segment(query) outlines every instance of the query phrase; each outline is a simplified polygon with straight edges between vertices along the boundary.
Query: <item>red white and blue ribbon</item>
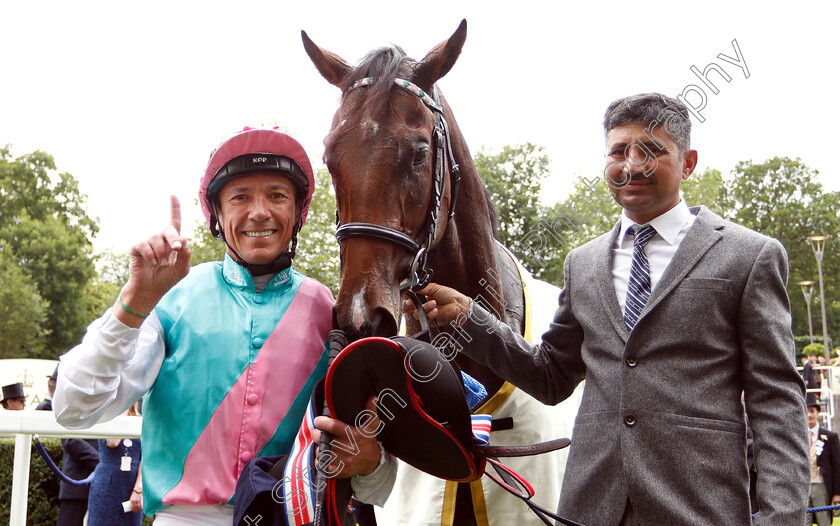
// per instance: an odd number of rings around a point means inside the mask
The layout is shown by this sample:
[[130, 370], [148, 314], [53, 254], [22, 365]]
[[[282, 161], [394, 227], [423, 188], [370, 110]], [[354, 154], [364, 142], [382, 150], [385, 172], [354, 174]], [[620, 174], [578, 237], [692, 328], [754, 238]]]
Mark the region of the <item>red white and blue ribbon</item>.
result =
[[481, 414], [473, 414], [471, 417], [471, 421], [472, 431], [474, 436], [473, 443], [477, 445], [484, 445], [489, 442], [492, 420], [491, 415]]
[[315, 428], [314, 424], [315, 412], [311, 399], [302, 424], [296, 436], [284, 470], [283, 487], [283, 506], [288, 526], [302, 526], [314, 522], [315, 512], [315, 493], [313, 482], [315, 468], [313, 463], [315, 443], [312, 438], [312, 432]]

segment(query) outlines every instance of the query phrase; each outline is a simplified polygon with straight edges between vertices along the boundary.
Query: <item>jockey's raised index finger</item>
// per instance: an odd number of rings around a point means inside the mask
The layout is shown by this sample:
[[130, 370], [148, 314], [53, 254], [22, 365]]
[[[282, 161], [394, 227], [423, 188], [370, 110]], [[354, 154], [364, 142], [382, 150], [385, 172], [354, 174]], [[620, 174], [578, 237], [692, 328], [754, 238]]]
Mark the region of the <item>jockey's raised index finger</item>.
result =
[[171, 214], [170, 225], [174, 227], [176, 231], [180, 233], [181, 221], [181, 216], [180, 205], [178, 197], [172, 194], [171, 199]]

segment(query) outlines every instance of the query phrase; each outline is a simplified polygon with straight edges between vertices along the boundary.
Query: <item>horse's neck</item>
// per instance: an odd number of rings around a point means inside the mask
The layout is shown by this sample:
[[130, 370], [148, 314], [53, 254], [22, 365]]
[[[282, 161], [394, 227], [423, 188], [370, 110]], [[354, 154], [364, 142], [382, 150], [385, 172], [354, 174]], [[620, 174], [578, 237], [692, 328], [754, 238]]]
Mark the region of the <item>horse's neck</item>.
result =
[[[513, 328], [522, 330], [520, 311], [524, 314], [521, 286], [510, 286], [509, 273], [503, 272], [505, 262], [493, 234], [492, 221], [482, 182], [479, 177], [468, 148], [452, 115], [448, 112], [447, 117], [455, 162], [460, 165], [461, 182], [454, 216], [447, 226], [440, 244], [429, 253], [429, 263], [434, 272], [433, 281], [451, 287], [475, 299], [480, 299], [483, 305], [496, 313], [501, 320], [507, 323], [513, 322]], [[460, 354], [455, 359], [463, 371], [480, 382], [492, 397], [502, 386], [504, 381], [488, 368]], [[509, 315], [510, 308], [517, 309], [517, 314]]]
[[[447, 227], [447, 231], [438, 248], [430, 253], [430, 263], [435, 272], [434, 280], [474, 298], [488, 296], [489, 289], [499, 290], [499, 268], [495, 248], [496, 240], [491, 236], [485, 236], [479, 231], [486, 227], [476, 222], [453, 218], [453, 222]], [[491, 301], [492, 306], [498, 306]]]
[[[469, 171], [462, 169], [462, 188], [455, 215], [448, 226], [439, 246], [429, 253], [429, 263], [434, 272], [433, 281], [453, 288], [471, 297], [521, 333], [524, 326], [520, 314], [524, 314], [522, 299], [522, 289], [510, 285], [510, 281], [504, 278], [510, 274], [500, 271], [500, 253], [490, 225], [490, 217], [483, 189], [475, 176], [475, 170], [470, 161], [472, 176], [479, 185], [469, 185]], [[496, 393], [504, 383], [502, 379], [486, 367], [459, 354], [456, 361], [463, 371], [479, 381], [487, 390], [490, 396]]]
[[461, 183], [455, 215], [447, 226], [440, 244], [429, 256], [431, 266], [434, 270], [434, 281], [453, 288], [477, 300], [494, 313], [504, 322], [514, 321], [518, 316], [511, 317], [507, 311], [519, 311], [522, 289], [516, 285], [511, 286], [510, 273], [510, 260], [499, 248], [493, 234], [490, 211], [485, 196], [484, 186], [479, 177], [468, 148], [456, 123], [451, 118], [450, 125], [453, 153], [461, 171]]

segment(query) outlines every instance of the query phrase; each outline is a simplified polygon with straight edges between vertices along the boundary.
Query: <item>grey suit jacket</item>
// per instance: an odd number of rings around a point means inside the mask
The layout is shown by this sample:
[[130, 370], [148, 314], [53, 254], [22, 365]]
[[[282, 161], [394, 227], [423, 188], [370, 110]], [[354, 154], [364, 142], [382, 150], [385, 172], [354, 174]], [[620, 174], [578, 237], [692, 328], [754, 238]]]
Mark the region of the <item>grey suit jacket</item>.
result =
[[745, 408], [755, 437], [759, 512], [751, 524], [784, 526], [803, 524], [808, 495], [809, 473], [804, 385], [796, 369], [787, 289], [787, 256], [780, 242], [724, 220], [701, 206], [690, 210], [698, 216], [651, 296], [631, 334], [627, 331], [611, 277], [612, 248], [620, 226], [569, 253], [565, 263], [565, 285], [552, 326], [535, 348], [477, 305], [461, 327], [472, 339], [463, 351], [546, 404], [554, 404], [568, 397], [579, 382], [586, 379], [582, 401], [575, 425], [559, 510], [562, 515], [589, 526], [618, 525], [629, 498], [642, 525], [738, 526], [751, 525], [746, 447]]

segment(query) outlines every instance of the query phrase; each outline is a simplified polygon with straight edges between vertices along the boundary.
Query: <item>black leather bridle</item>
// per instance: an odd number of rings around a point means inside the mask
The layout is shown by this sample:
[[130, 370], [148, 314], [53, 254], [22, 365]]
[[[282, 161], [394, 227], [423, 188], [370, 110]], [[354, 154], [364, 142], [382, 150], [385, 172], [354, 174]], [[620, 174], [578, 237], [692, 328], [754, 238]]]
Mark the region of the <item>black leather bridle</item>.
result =
[[[407, 250], [414, 255], [408, 277], [400, 286], [401, 291], [411, 287], [421, 288], [428, 284], [431, 278], [432, 272], [427, 266], [428, 253], [438, 234], [437, 223], [442, 206], [443, 193], [445, 189], [447, 173], [451, 174], [451, 197], [447, 221], [451, 220], [454, 215], [460, 180], [460, 169], [453, 156], [449, 129], [444, 113], [442, 102], [437, 92], [437, 88], [433, 86], [433, 94], [428, 94], [411, 82], [401, 79], [393, 79], [398, 86], [417, 95], [435, 115], [435, 128], [433, 134], [434, 147], [433, 186], [432, 201], [423, 230], [417, 239], [401, 231], [389, 227], [363, 222], [353, 222], [341, 225], [337, 213], [336, 218], [337, 225], [336, 236], [339, 243], [351, 237], [372, 237], [393, 243]], [[366, 78], [354, 84], [351, 88], [366, 86], [372, 82], [373, 78]], [[448, 163], [449, 170], [445, 169]]]

